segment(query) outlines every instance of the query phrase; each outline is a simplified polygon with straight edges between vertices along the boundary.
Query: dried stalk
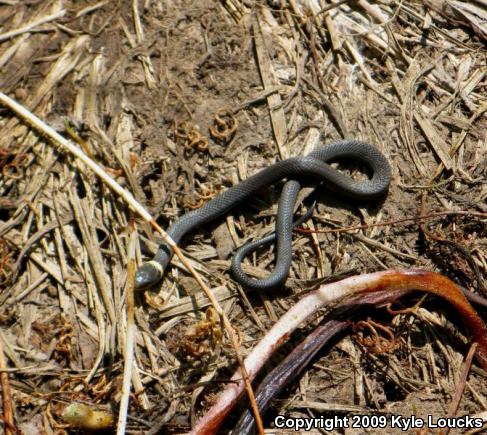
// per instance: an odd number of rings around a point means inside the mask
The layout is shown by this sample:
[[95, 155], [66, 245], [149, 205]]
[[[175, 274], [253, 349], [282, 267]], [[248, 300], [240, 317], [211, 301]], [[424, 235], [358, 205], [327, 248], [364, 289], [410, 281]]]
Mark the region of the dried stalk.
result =
[[127, 292], [127, 327], [125, 343], [124, 358], [124, 368], [121, 401], [120, 399], [119, 415], [117, 427], [117, 435], [121, 435], [125, 434], [131, 385], [131, 377], [134, 366], [134, 354], [136, 329], [134, 312], [135, 308], [134, 295], [135, 273], [136, 265], [136, 231], [135, 226], [132, 222], [130, 225], [130, 234], [128, 254]]
[[2, 340], [0, 340], [0, 382], [2, 393], [3, 423], [5, 427], [5, 435], [13, 435], [17, 433], [17, 429], [14, 422], [14, 416], [12, 399], [9, 380], [6, 363], [5, 357], [3, 349]]

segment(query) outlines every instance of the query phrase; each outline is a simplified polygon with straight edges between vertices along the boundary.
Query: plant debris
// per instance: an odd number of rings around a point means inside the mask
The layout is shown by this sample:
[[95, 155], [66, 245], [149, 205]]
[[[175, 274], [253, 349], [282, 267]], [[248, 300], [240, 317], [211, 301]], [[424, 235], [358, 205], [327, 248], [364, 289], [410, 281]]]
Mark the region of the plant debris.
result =
[[[0, 90], [73, 142], [134, 196], [164, 228], [187, 211], [277, 160], [310, 152], [316, 146], [340, 139], [359, 139], [376, 145], [390, 160], [395, 175], [385, 202], [367, 207], [321, 193], [313, 216], [294, 237], [292, 268], [287, 288], [270, 293], [246, 293], [230, 278], [228, 250], [273, 231], [278, 188], [269, 187], [217, 223], [203, 227], [180, 247], [231, 321], [243, 357], [300, 295], [325, 281], [372, 271], [413, 267], [441, 272], [472, 292], [486, 288], [487, 256], [487, 137], [486, 13], [484, 0], [290, 1], [207, 0], [172, 2], [47, 0], [40, 2], [0, 1]], [[1, 411], [0, 431], [54, 432], [60, 423], [57, 405], [80, 401], [98, 409], [119, 409], [127, 329], [126, 287], [129, 226], [134, 212], [83, 163], [57, 147], [6, 107], [0, 106], [0, 270], [0, 342], [5, 361], [1, 381], [10, 388]], [[263, 427], [272, 427], [274, 413], [295, 417], [370, 409], [404, 415], [477, 415], [484, 411], [485, 374], [472, 369], [465, 389], [458, 379], [466, 344], [451, 308], [429, 297], [411, 314], [402, 313], [392, 319], [372, 310], [367, 317], [395, 333], [402, 318], [400, 346], [390, 343], [387, 366], [379, 354], [348, 338], [339, 341], [273, 403]], [[204, 316], [209, 302], [184, 264], [175, 257], [161, 286], [148, 295], [136, 295], [134, 355], [126, 433], [188, 432], [238, 366], [224, 328]], [[137, 261], [153, 256], [159, 239], [148, 224], [138, 220]], [[255, 277], [265, 276], [275, 257], [271, 245], [246, 260], [245, 269]], [[190, 360], [174, 356], [167, 344], [181, 332], [181, 354], [186, 343]], [[358, 174], [364, 170], [351, 164], [338, 168]], [[290, 344], [300, 341], [306, 331], [297, 331]], [[378, 346], [386, 336], [379, 331]], [[192, 324], [189, 330], [173, 328]]]

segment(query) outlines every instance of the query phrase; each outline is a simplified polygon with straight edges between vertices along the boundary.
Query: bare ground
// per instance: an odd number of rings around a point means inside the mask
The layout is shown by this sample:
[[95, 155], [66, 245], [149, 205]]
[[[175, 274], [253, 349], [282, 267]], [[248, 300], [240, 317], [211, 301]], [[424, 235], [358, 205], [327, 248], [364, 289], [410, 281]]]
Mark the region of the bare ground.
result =
[[[164, 228], [187, 211], [197, 207], [214, 194], [282, 158], [304, 154], [320, 144], [343, 138], [355, 138], [375, 144], [388, 158], [393, 168], [393, 182], [384, 203], [356, 205], [324, 192], [308, 228], [335, 232], [295, 235], [293, 267], [285, 290], [244, 296], [228, 273], [232, 249], [273, 230], [278, 187], [268, 189], [231, 214], [185, 239], [182, 248], [217, 295], [240, 336], [244, 355], [287, 308], [318, 282], [376, 270], [417, 267], [439, 271], [472, 291], [485, 292], [487, 128], [486, 6], [484, 1], [351, 1], [329, 8], [331, 2], [175, 1], [82, 1], [8, 1], [0, 1], [0, 89], [76, 143], [138, 199]], [[75, 431], [60, 416], [70, 403], [81, 403], [117, 414], [121, 394], [126, 324], [126, 282], [129, 208], [82, 164], [46, 140], [3, 106], [0, 110], [0, 303], [0, 335], [18, 430], [26, 434]], [[263, 423], [269, 428], [276, 413], [294, 417], [366, 414], [446, 417], [459, 384], [459, 370], [469, 346], [460, 321], [450, 307], [432, 296], [410, 311], [392, 314], [383, 309], [364, 313], [356, 319], [373, 319], [392, 332], [393, 344], [385, 353], [363, 346], [362, 330], [353, 331], [322, 351], [304, 375], [274, 402]], [[196, 282], [175, 259], [160, 288], [136, 297], [137, 345], [127, 433], [183, 433], [206, 410], [236, 367], [235, 355], [226, 336], [214, 343], [219, 325], [205, 321], [206, 302], [196, 309], [191, 303], [201, 292]], [[473, 366], [456, 415], [478, 415], [486, 410], [485, 372]], [[140, 259], [152, 256], [157, 241], [148, 225], [138, 221]], [[270, 247], [248, 262], [248, 272], [261, 277], [272, 264], [274, 251]], [[278, 352], [274, 365], [313, 327], [309, 324]], [[418, 214], [431, 215], [421, 230]], [[366, 228], [350, 231], [335, 230], [365, 224]], [[404, 307], [413, 307], [417, 299], [403, 300]], [[382, 433], [363, 429], [352, 433]]]

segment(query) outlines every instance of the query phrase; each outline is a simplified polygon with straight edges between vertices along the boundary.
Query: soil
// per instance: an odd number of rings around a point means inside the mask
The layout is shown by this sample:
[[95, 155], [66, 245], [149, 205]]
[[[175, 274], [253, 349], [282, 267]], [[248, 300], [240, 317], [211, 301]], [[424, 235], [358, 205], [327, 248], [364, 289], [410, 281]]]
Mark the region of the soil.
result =
[[[481, 1], [345, 1], [328, 8], [332, 2], [183, 1], [8, 1], [0, 2], [0, 89], [75, 143], [139, 201], [163, 228], [225, 189], [283, 158], [306, 154], [315, 147], [346, 138], [374, 143], [392, 163], [393, 179], [386, 199], [365, 203], [350, 202], [320, 185], [316, 210], [304, 227], [314, 233], [295, 232], [292, 268], [284, 289], [251, 294], [240, 288], [228, 273], [233, 249], [272, 231], [282, 183], [267, 188], [228, 214], [185, 238], [181, 247], [205, 281], [221, 297], [220, 301], [239, 337], [243, 357], [286, 310], [317, 284], [361, 273], [391, 269], [421, 268], [440, 272], [470, 291], [486, 295], [487, 250], [486, 159], [487, 152], [485, 10]], [[10, 396], [2, 383], [4, 419], [7, 400], [13, 404], [15, 427], [22, 433], [85, 433], [78, 421], [63, 417], [67, 405], [81, 403], [117, 417], [121, 395], [127, 325], [126, 284], [131, 221], [137, 223], [137, 262], [152, 258], [159, 240], [150, 227], [84, 165], [8, 109], [0, 106], [0, 304], [0, 339]], [[460, 377], [470, 337], [453, 308], [438, 298], [415, 295], [400, 301], [391, 312], [382, 306], [358, 311], [353, 321], [367, 320], [368, 328], [354, 327], [321, 350], [298, 379], [275, 399], [263, 417], [265, 428], [273, 428], [275, 415], [303, 418], [320, 417], [387, 416], [387, 428], [337, 428], [325, 433], [405, 433], [390, 425], [392, 416], [440, 417], [485, 416], [485, 372], [474, 363], [465, 386]], [[126, 433], [185, 433], [206, 412], [238, 366], [230, 340], [206, 303], [191, 305], [203, 293], [196, 281], [175, 258], [159, 287], [135, 296], [136, 349]], [[280, 362], [330, 312], [324, 312], [295, 333], [270, 361], [265, 372]], [[245, 262], [247, 272], [261, 278], [274, 264], [273, 246], [263, 248]], [[336, 166], [353, 177], [367, 177], [367, 169], [352, 161]], [[19, 35], [1, 36], [48, 16]], [[228, 433], [239, 418], [236, 410], [223, 426]], [[366, 337], [387, 342], [385, 349], [367, 345]], [[475, 433], [456, 428], [449, 433]]]

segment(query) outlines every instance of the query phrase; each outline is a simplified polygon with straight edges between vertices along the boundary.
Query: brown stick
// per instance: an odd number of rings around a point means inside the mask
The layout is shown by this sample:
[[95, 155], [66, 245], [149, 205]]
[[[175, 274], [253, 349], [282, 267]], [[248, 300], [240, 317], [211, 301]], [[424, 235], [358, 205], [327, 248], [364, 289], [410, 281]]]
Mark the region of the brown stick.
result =
[[[460, 372], [460, 377], [457, 384], [455, 394], [449, 407], [447, 418], [451, 418], [455, 416], [463, 394], [466, 384], [468, 376], [471, 366], [473, 357], [475, 354], [477, 346], [477, 343], [473, 343], [462, 365]], [[449, 428], [444, 431], [440, 431], [440, 435], [447, 435], [449, 432]]]
[[404, 218], [395, 220], [391, 220], [374, 224], [365, 224], [347, 227], [327, 229], [323, 230], [315, 230], [300, 228], [296, 228], [295, 231], [303, 234], [316, 233], [324, 234], [325, 233], [338, 233], [351, 231], [355, 230], [372, 228], [377, 227], [394, 225], [400, 223], [417, 221], [421, 225], [422, 220], [435, 218], [443, 216], [454, 215], [461, 215], [474, 216], [483, 218], [487, 218], [487, 213], [463, 211], [441, 211], [437, 212], [432, 212], [427, 214], [423, 214], [413, 217]]
[[5, 435], [13, 435], [17, 433], [17, 430], [15, 426], [14, 419], [13, 406], [11, 396], [10, 387], [5, 357], [1, 339], [0, 342], [0, 382], [2, 390], [3, 417], [3, 421], [5, 426]]

